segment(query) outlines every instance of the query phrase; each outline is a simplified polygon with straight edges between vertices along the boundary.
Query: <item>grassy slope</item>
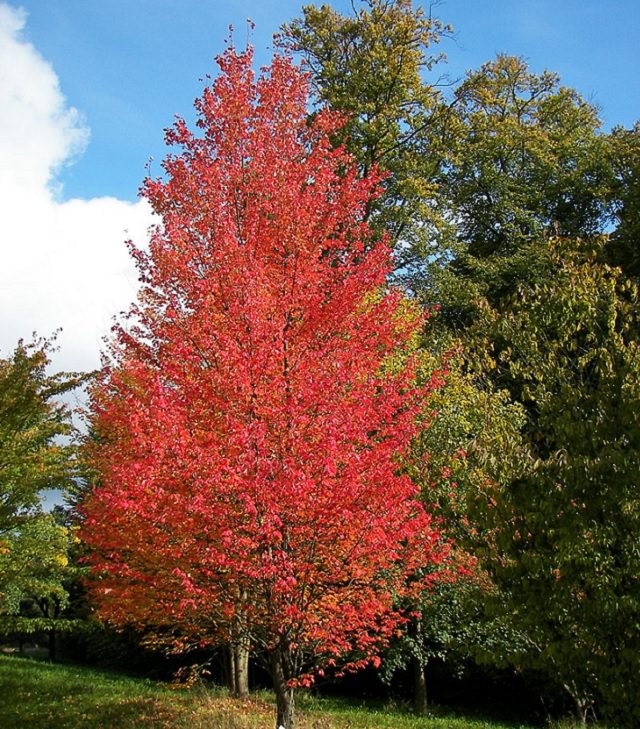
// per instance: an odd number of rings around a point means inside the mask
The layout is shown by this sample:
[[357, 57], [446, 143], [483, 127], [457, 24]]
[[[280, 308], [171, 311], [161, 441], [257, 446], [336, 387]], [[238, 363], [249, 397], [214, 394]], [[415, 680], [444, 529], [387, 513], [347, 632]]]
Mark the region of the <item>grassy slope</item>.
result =
[[[77, 666], [55, 665], [28, 659], [0, 656], [0, 726], [4, 729], [51, 729], [129, 729], [144, 727], [165, 729], [273, 729], [274, 708], [269, 694], [257, 694], [245, 701], [236, 701], [219, 692], [197, 688], [177, 690], [161, 684]], [[527, 729], [522, 725], [459, 718], [449, 715], [424, 720], [401, 712], [377, 710], [340, 701], [317, 699], [302, 696], [299, 701], [298, 722], [300, 729]]]

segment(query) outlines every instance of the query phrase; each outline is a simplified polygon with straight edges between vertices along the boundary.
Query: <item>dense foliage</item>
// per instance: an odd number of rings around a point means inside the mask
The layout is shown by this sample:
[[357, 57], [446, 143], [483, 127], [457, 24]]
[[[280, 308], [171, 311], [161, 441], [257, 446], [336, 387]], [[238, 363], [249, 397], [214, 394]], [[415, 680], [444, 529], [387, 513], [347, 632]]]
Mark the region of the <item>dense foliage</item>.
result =
[[[398, 277], [426, 304], [440, 309], [423, 338], [424, 349], [435, 354], [454, 353], [450, 361], [450, 386], [432, 400], [441, 416], [417, 441], [432, 455], [430, 470], [412, 469], [429, 502], [437, 500], [445, 517], [444, 529], [473, 560], [476, 587], [466, 616], [474, 629], [461, 640], [467, 656], [518, 669], [537, 668], [570, 695], [581, 721], [592, 711], [618, 714], [618, 720], [633, 727], [639, 709], [633, 680], [638, 629], [627, 610], [635, 611], [638, 549], [635, 396], [637, 331], [634, 300], [637, 271], [637, 182], [639, 151], [637, 128], [604, 133], [596, 110], [552, 73], [534, 74], [520, 57], [497, 56], [448, 91], [439, 88], [428, 46], [446, 35], [446, 28], [404, 0], [366, 0], [345, 17], [326, 7], [305, 7], [301, 18], [284, 26], [285, 44], [299, 52], [311, 71], [318, 97], [351, 114], [357, 158], [376, 154], [376, 131], [387, 114], [410, 108], [378, 161], [391, 174], [375, 213], [394, 231]], [[461, 594], [469, 593], [467, 583], [441, 593], [440, 615], [427, 627], [430, 602], [423, 608], [420, 647], [411, 631], [405, 639], [409, 656], [454, 655]], [[455, 487], [433, 492], [434, 473], [449, 473]], [[375, 66], [382, 48], [386, 64]], [[367, 69], [376, 67], [374, 84]], [[403, 75], [394, 71], [405, 61]]]
[[[37, 630], [49, 631], [51, 641], [68, 600], [67, 580], [71, 578], [69, 554], [74, 538], [72, 531], [57, 521], [54, 515], [43, 510], [42, 501], [47, 491], [54, 489], [61, 491], [69, 489], [79, 472], [74, 447], [69, 438], [73, 431], [69, 409], [59, 398], [80, 385], [84, 378], [76, 374], [47, 372], [51, 342], [37, 341], [30, 344], [20, 343], [9, 357], [0, 359], [0, 631], [6, 634], [13, 632], [31, 633]], [[55, 645], [51, 642], [51, 656], [55, 656]]]
[[167, 180], [146, 180], [144, 192], [163, 222], [153, 234], [149, 254], [135, 251], [144, 284], [127, 326], [118, 329], [107, 365], [92, 391], [92, 457], [101, 483], [85, 502], [83, 534], [96, 575], [92, 593], [104, 618], [117, 624], [139, 623], [180, 630], [185, 642], [243, 644], [267, 657], [278, 699], [278, 726], [293, 727], [292, 687], [312, 681], [315, 673], [344, 659], [353, 668], [372, 660], [400, 619], [394, 601], [407, 590], [419, 592], [437, 576], [437, 570], [417, 571], [442, 562], [447, 552], [417, 495], [417, 487], [399, 468], [399, 459], [417, 432], [417, 416], [436, 381], [415, 385], [416, 360], [408, 351], [422, 320], [420, 311], [384, 283], [391, 268], [391, 251], [384, 240], [375, 239], [363, 219], [379, 179], [375, 171], [360, 179], [348, 154], [328, 141], [340, 120], [324, 111], [308, 125], [305, 77], [285, 58], [278, 58], [256, 81], [251, 68], [252, 54], [229, 51], [219, 59], [221, 73], [198, 102], [200, 137], [179, 120], [166, 139], [183, 150], [166, 160]]
[[[0, 364], [0, 624], [49, 627], [65, 610], [76, 531], [38, 505], [46, 488], [74, 490], [83, 500], [83, 535], [95, 573], [91, 594], [100, 615], [118, 627], [141, 628], [154, 646], [228, 648], [234, 689], [246, 690], [249, 652], [271, 672], [278, 697], [278, 723], [293, 726], [292, 689], [323, 674], [372, 663], [383, 649], [387, 678], [411, 665], [418, 711], [427, 712], [428, 666], [437, 659], [457, 672], [479, 663], [537, 677], [543, 698], [563, 696], [581, 722], [600, 716], [626, 728], [638, 725], [640, 531], [638, 489], [640, 477], [638, 273], [640, 128], [604, 130], [596, 109], [549, 71], [534, 73], [522, 58], [499, 54], [455, 84], [443, 84], [444, 55], [435, 53], [452, 29], [410, 0], [361, 0], [347, 14], [311, 4], [282, 28], [276, 44], [286, 52], [255, 80], [249, 53], [228, 52], [220, 58], [221, 74], [197, 102], [198, 134], [180, 120], [168, 133], [164, 179], [146, 179], [142, 192], [160, 218], [148, 251], [133, 250], [142, 284], [138, 302], [114, 332], [102, 373], [93, 386], [87, 454], [93, 484], [79, 489], [67, 411], [56, 399], [81, 381], [76, 375], [46, 375], [48, 344], [22, 345]], [[304, 73], [296, 69], [288, 53], [301, 57]]]

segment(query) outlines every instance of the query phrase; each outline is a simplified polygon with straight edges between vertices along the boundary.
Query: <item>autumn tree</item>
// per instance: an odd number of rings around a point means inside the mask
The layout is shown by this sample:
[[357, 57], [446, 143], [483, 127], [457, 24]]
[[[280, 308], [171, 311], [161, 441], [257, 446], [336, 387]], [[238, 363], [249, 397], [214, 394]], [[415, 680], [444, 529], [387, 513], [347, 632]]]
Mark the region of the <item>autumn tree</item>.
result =
[[251, 70], [252, 53], [229, 50], [219, 60], [221, 73], [197, 102], [199, 136], [178, 119], [166, 141], [180, 150], [165, 160], [166, 179], [147, 179], [142, 192], [163, 221], [152, 234], [149, 253], [134, 250], [143, 286], [128, 321], [116, 328], [109, 359], [92, 393], [93, 459], [100, 481], [84, 505], [84, 539], [92, 549], [93, 593], [101, 615], [114, 624], [142, 624], [178, 630], [177, 639], [204, 645], [242, 642], [266, 657], [277, 698], [277, 726], [294, 727], [293, 691], [328, 666], [357, 667], [372, 659], [400, 620], [394, 600], [408, 589], [407, 575], [434, 565], [425, 579], [411, 581], [417, 591], [433, 581], [446, 551], [417, 497], [418, 489], [398, 465], [416, 430], [416, 418], [434, 381], [419, 387], [414, 383], [415, 361], [400, 354], [422, 324], [422, 314], [385, 283], [391, 267], [391, 250], [363, 221], [381, 180], [374, 168], [361, 179], [348, 152], [329, 143], [339, 130], [340, 118], [322, 109], [308, 122], [308, 81], [286, 57], [277, 57], [256, 81]]

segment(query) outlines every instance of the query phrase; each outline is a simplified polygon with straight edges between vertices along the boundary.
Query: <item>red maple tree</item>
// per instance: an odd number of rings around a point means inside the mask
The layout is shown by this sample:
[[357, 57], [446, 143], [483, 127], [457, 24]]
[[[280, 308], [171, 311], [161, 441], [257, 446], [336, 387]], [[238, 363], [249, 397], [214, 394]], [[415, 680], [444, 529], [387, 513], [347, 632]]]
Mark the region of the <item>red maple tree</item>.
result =
[[277, 697], [277, 725], [293, 726], [293, 687], [311, 681], [314, 673], [343, 659], [352, 668], [371, 660], [400, 619], [393, 602], [407, 589], [407, 577], [427, 565], [432, 578], [446, 551], [398, 461], [416, 432], [416, 418], [433, 383], [416, 387], [414, 360], [405, 352], [423, 321], [420, 312], [386, 284], [392, 257], [387, 242], [375, 239], [365, 222], [367, 204], [378, 191], [377, 174], [359, 180], [352, 158], [329, 142], [342, 120], [326, 110], [309, 120], [307, 79], [286, 57], [279, 57], [255, 80], [251, 52], [228, 51], [218, 61], [222, 72], [197, 101], [199, 135], [193, 134], [180, 118], [167, 133], [167, 143], [180, 150], [164, 161], [165, 179], [147, 179], [142, 192], [163, 222], [152, 232], [149, 253], [134, 250], [142, 281], [139, 299], [122, 325], [115, 328], [108, 360], [92, 392], [92, 457], [100, 482], [84, 503], [84, 541], [90, 546], [94, 578], [91, 589], [102, 617], [113, 623], [164, 626], [202, 643], [244, 643], [268, 659]]

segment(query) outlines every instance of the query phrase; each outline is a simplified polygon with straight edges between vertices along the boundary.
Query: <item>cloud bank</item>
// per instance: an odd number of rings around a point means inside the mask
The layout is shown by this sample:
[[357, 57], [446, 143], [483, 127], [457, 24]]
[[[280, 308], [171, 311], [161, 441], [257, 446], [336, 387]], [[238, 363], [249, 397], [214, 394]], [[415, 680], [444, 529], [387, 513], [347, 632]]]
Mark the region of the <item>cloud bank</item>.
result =
[[0, 356], [10, 353], [20, 338], [28, 340], [33, 332], [46, 337], [62, 327], [58, 340], [60, 347], [53, 364], [57, 369], [88, 370], [98, 366], [102, 338], [108, 334], [114, 315], [127, 308], [137, 290], [137, 275], [124, 243], [127, 238], [142, 246], [153, 220], [149, 206], [143, 200], [135, 203], [108, 197], [62, 201], [56, 175], [64, 165], [71, 164], [89, 143], [90, 133], [79, 112], [67, 105], [54, 69], [23, 36], [27, 18], [24, 12], [0, 2]]

